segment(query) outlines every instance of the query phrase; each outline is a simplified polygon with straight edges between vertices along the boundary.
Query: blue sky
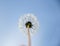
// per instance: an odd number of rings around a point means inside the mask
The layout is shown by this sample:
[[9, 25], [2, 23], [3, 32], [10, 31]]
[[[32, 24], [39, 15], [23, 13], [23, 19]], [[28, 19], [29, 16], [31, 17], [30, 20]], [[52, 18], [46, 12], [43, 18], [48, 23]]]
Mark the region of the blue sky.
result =
[[33, 36], [31, 37], [32, 41], [32, 46], [60, 46], [60, 2], [57, 1], [59, 0], [0, 0], [0, 46], [18, 46], [22, 44], [28, 45], [27, 44], [27, 36], [25, 35], [21, 32], [20, 31], [17, 24], [18, 22], [19, 16], [21, 16], [28, 13], [32, 13], [35, 14], [35, 15], [38, 19], [40, 23], [40, 28], [38, 32]]

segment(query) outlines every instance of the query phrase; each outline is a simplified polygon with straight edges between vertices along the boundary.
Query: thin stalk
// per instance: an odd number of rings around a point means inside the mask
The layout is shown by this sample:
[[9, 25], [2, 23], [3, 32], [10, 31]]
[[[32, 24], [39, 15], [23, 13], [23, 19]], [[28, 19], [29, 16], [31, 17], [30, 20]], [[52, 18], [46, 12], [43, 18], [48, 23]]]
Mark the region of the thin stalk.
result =
[[30, 35], [29, 26], [28, 27], [28, 31], [27, 29], [28, 37], [28, 46], [31, 46], [31, 39]]

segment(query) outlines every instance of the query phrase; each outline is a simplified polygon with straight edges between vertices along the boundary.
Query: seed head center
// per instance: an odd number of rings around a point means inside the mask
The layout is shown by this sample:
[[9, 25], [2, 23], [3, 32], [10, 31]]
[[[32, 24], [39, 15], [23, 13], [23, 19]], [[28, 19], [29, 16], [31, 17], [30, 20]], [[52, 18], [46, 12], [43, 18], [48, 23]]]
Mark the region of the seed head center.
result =
[[29, 20], [25, 25], [27, 29], [28, 27], [31, 28], [32, 28], [32, 24]]

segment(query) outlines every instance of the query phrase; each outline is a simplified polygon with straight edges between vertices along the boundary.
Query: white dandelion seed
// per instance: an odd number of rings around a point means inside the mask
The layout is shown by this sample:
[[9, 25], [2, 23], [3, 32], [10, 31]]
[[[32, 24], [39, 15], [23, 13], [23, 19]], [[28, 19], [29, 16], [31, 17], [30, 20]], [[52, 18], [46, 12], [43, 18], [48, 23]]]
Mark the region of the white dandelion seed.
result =
[[19, 25], [20, 31], [22, 31], [26, 34], [28, 35], [28, 46], [31, 46], [31, 40], [30, 35], [31, 35], [38, 31], [39, 27], [39, 23], [36, 17], [37, 16], [35, 16], [32, 14], [25, 14], [25, 15], [20, 17], [19, 20], [18, 27]]

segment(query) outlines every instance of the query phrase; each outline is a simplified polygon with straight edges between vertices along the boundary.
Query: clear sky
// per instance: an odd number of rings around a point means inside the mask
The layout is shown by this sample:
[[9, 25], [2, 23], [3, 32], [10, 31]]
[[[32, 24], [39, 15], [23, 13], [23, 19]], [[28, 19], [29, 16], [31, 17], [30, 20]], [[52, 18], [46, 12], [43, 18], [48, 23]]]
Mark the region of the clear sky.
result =
[[0, 46], [18, 46], [22, 44], [28, 45], [27, 44], [27, 36], [25, 35], [21, 32], [20, 31], [17, 25], [19, 17], [20, 16], [25, 15], [23, 14], [31, 13], [35, 14], [35, 15], [38, 19], [40, 23], [40, 28], [38, 32], [33, 36], [31, 37], [32, 41], [32, 46], [60, 46], [60, 2], [57, 0], [0, 0]]

